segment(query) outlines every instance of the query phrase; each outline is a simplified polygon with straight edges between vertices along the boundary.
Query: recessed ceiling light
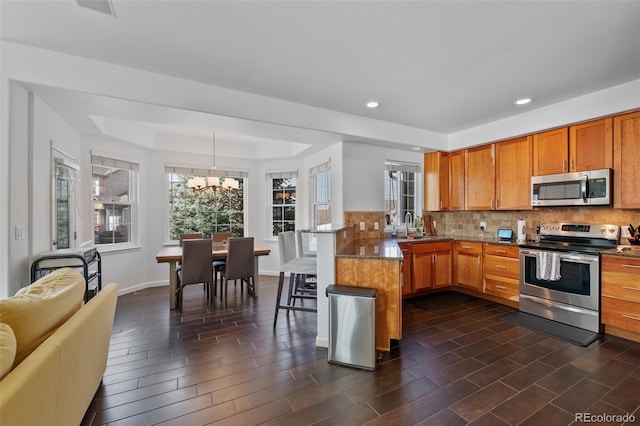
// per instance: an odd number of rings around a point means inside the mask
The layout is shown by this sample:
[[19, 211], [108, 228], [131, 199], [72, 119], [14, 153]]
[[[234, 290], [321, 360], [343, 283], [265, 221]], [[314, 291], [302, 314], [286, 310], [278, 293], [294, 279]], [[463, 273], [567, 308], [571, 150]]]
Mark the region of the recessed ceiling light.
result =
[[522, 98], [515, 101], [514, 104], [519, 105], [525, 105], [531, 102], [532, 102], [533, 99], [531, 98]]
[[378, 108], [380, 106], [380, 102], [376, 101], [369, 101], [366, 103], [366, 107], [369, 108]]

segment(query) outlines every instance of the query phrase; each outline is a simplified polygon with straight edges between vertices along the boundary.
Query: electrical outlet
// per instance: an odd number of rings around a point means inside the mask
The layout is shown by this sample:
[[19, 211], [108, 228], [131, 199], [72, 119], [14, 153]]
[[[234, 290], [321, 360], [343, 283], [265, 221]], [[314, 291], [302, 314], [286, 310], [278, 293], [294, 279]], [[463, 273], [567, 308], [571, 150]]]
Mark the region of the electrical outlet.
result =
[[25, 229], [23, 225], [15, 225], [15, 240], [21, 240], [25, 238]]
[[360, 223], [360, 231], [365, 231], [366, 227], [366, 225], [364, 221], [363, 221], [361, 222]]
[[481, 231], [485, 231], [486, 229], [486, 222], [480, 222], [480, 229]]
[[379, 222], [374, 222], [374, 230], [379, 230]]

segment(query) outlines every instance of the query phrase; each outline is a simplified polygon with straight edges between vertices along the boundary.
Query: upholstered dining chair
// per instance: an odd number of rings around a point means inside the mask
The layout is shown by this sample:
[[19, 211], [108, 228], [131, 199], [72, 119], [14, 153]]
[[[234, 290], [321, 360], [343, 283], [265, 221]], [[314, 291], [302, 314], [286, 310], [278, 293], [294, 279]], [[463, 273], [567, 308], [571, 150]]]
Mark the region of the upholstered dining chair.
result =
[[[176, 292], [176, 307], [182, 312], [182, 307], [184, 287], [190, 284], [204, 283], [205, 289], [210, 286], [213, 279], [212, 256], [212, 244], [210, 239], [186, 239], [183, 243], [182, 267], [178, 272], [178, 284]], [[205, 291], [208, 296], [210, 291]]]
[[[183, 247], [183, 243], [185, 240], [196, 239], [201, 239], [203, 238], [203, 234], [199, 232], [192, 232], [188, 233], [180, 233], [179, 238], [179, 247]], [[182, 262], [178, 260], [177, 264], [176, 273], [177, 273], [181, 270], [182, 266]], [[209, 289], [205, 289], [206, 292]]]
[[220, 285], [224, 287], [224, 303], [227, 303], [228, 289], [228, 280], [241, 280], [241, 289], [243, 289], [243, 284], [247, 283], [247, 290], [249, 294], [255, 294], [254, 257], [254, 237], [237, 237], [228, 239], [227, 250], [227, 256], [225, 264], [221, 271], [222, 280]]
[[[226, 262], [225, 260], [214, 260], [213, 263], [214, 276], [213, 287], [213, 294], [215, 295], [217, 291], [218, 285], [218, 275], [220, 275], [223, 269]], [[230, 232], [214, 232], [211, 236], [212, 241], [214, 245], [221, 244], [227, 245], [229, 239], [233, 237], [233, 234]], [[222, 297], [222, 287], [221, 285], [220, 297]]]

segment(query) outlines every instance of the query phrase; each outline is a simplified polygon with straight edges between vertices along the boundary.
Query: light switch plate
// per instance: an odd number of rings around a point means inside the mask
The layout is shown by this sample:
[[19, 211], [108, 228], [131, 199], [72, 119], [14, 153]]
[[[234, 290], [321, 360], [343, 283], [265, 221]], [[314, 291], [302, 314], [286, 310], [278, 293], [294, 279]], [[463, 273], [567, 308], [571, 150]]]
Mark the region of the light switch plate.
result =
[[366, 227], [366, 225], [364, 221], [360, 222], [360, 229], [361, 231], [365, 231]]

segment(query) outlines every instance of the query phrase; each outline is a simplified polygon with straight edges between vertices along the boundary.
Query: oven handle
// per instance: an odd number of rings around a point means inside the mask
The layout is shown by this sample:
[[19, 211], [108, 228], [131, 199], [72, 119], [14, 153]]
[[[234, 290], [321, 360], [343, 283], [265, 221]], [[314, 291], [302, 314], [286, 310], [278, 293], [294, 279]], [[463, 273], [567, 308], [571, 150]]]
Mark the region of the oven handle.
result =
[[[559, 253], [560, 260], [569, 262], [578, 263], [588, 264], [597, 263], [599, 260], [598, 256], [586, 255], [578, 255], [567, 253]], [[520, 253], [526, 256], [534, 257], [543, 250], [531, 250], [521, 249]]]
[[584, 175], [582, 181], [581, 187], [583, 202], [586, 203], [588, 202], [588, 185], [589, 179], [588, 175]]

